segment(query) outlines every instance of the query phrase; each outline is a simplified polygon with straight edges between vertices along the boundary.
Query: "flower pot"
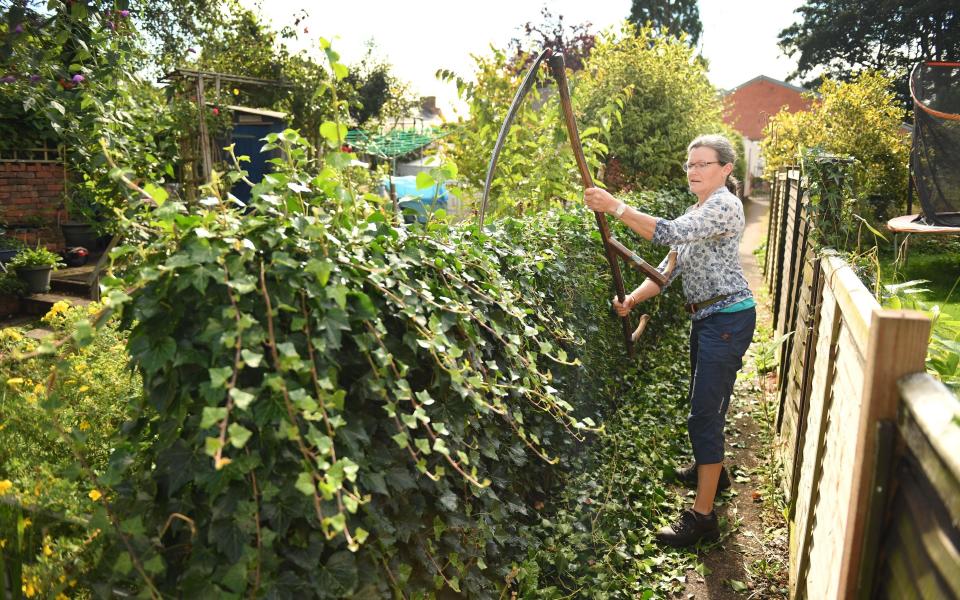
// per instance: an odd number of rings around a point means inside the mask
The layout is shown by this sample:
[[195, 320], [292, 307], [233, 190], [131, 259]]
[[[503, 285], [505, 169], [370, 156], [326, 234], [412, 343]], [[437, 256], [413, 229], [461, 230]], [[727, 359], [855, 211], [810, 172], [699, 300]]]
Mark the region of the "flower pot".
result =
[[17, 268], [17, 276], [27, 284], [29, 293], [33, 294], [38, 293], [44, 293], [49, 291], [52, 271], [52, 267], [48, 265], [40, 266], [25, 266]]
[[80, 246], [89, 249], [95, 248], [97, 241], [97, 236], [91, 224], [84, 222], [62, 222], [60, 225], [65, 242], [66, 247], [76, 247]]

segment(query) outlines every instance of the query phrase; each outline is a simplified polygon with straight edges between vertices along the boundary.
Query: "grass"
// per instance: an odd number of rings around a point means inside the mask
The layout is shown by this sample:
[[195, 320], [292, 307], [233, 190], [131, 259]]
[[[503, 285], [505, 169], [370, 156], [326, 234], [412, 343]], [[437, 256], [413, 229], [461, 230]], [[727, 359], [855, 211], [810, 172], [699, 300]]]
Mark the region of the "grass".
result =
[[911, 244], [905, 265], [896, 263], [894, 256], [881, 257], [881, 275], [884, 283], [898, 283], [915, 280], [926, 280], [922, 287], [930, 291], [920, 294], [918, 299], [928, 305], [938, 305], [943, 313], [951, 319], [960, 321], [960, 285], [956, 285], [960, 279], [960, 243], [941, 239], [941, 244], [929, 239], [921, 243]]

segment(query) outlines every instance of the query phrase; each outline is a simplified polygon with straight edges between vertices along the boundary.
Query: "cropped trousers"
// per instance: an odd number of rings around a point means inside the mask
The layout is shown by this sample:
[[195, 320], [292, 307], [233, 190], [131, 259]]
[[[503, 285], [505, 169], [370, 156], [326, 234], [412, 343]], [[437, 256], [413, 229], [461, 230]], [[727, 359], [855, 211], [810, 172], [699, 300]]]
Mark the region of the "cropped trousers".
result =
[[730, 313], [718, 312], [692, 323], [690, 346], [691, 377], [689, 391], [690, 412], [687, 420], [688, 430], [695, 459], [698, 464], [722, 463], [724, 455], [724, 432], [725, 418], [736, 379], [737, 373], [742, 366], [742, 359], [751, 343], [756, 323], [756, 311], [754, 307]]

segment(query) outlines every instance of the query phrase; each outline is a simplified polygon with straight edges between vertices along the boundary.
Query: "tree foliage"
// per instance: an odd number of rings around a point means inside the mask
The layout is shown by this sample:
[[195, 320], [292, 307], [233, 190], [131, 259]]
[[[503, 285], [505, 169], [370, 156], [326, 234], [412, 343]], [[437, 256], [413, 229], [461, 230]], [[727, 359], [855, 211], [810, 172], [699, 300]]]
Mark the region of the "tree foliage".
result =
[[669, 184], [684, 185], [685, 177], [680, 166], [686, 155], [686, 146], [696, 135], [722, 130], [721, 112], [722, 107], [715, 88], [709, 83], [703, 63], [697, 59], [692, 48], [675, 37], [658, 35], [651, 27], [634, 28], [628, 25], [623, 30], [602, 35], [587, 64], [578, 93], [578, 103], [588, 122], [613, 96], [628, 88], [633, 91], [623, 110], [621, 120], [611, 130], [609, 149], [611, 160], [623, 175], [624, 186], [654, 188]]
[[843, 0], [809, 0], [796, 11], [802, 19], [779, 33], [780, 44], [785, 53], [797, 59], [797, 68], [792, 77], [804, 78], [810, 76], [824, 75], [834, 79], [848, 80], [861, 70], [880, 71], [895, 79], [901, 100], [908, 106], [909, 94], [907, 84], [910, 68], [919, 60], [950, 60], [960, 56], [960, 10], [952, 0], [917, 0], [909, 2], [894, 0], [868, 0], [854, 4]]
[[[532, 210], [542, 210], [580, 195], [579, 176], [560, 111], [559, 97], [546, 65], [536, 75], [539, 81], [530, 91], [516, 115], [495, 171], [487, 214], [517, 216]], [[506, 52], [493, 48], [488, 56], [473, 56], [477, 66], [476, 81], [466, 80], [449, 71], [439, 71], [438, 76], [455, 82], [460, 96], [470, 107], [469, 119], [461, 119], [453, 133], [444, 140], [445, 153], [458, 165], [462, 192], [475, 210], [483, 188], [491, 152], [515, 94], [526, 74], [515, 71]], [[606, 141], [618, 115], [631, 91], [629, 85], [612, 93], [589, 115], [582, 115], [579, 121], [580, 135], [587, 161], [593, 171], [599, 167], [608, 151]], [[579, 95], [577, 79], [571, 79], [572, 95]]]
[[678, 37], [685, 34], [690, 45], [695, 47], [702, 33], [702, 23], [699, 16], [698, 4], [696, 0], [633, 0], [628, 21], [637, 26], [638, 31], [648, 23], [656, 30], [665, 29], [668, 34]]
[[822, 153], [852, 157], [857, 160], [850, 170], [854, 179], [851, 189], [862, 199], [869, 199], [874, 210], [881, 216], [892, 216], [891, 211], [905, 201], [909, 140], [900, 130], [905, 112], [900, 106], [892, 89], [893, 81], [882, 73], [864, 72], [849, 83], [828, 79], [821, 85], [809, 111], [794, 112], [782, 111], [770, 119], [764, 131], [763, 151], [767, 176], [771, 177], [782, 166], [799, 164], [804, 150], [815, 148]]
[[588, 22], [572, 25], [565, 24], [563, 15], [554, 16], [545, 5], [541, 10], [541, 20], [537, 23], [529, 21], [520, 27], [522, 35], [511, 40], [508, 47], [511, 53], [510, 64], [518, 71], [525, 71], [543, 49], [548, 48], [564, 52], [566, 67], [575, 72], [583, 68], [584, 63], [595, 45], [595, 36], [591, 31], [592, 24]]

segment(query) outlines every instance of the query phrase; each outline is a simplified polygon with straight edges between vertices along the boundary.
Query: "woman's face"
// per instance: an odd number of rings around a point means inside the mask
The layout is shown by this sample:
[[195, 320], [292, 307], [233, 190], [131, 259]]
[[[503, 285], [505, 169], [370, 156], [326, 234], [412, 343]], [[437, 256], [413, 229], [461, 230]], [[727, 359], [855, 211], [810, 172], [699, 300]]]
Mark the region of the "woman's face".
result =
[[[727, 177], [734, 166], [730, 164], [724, 165], [720, 164], [716, 150], [703, 146], [692, 149], [689, 153], [687, 159], [687, 164], [696, 166], [688, 166], [687, 177], [690, 191], [703, 200], [716, 190], [724, 185]], [[704, 167], [698, 167], [701, 163]]]

